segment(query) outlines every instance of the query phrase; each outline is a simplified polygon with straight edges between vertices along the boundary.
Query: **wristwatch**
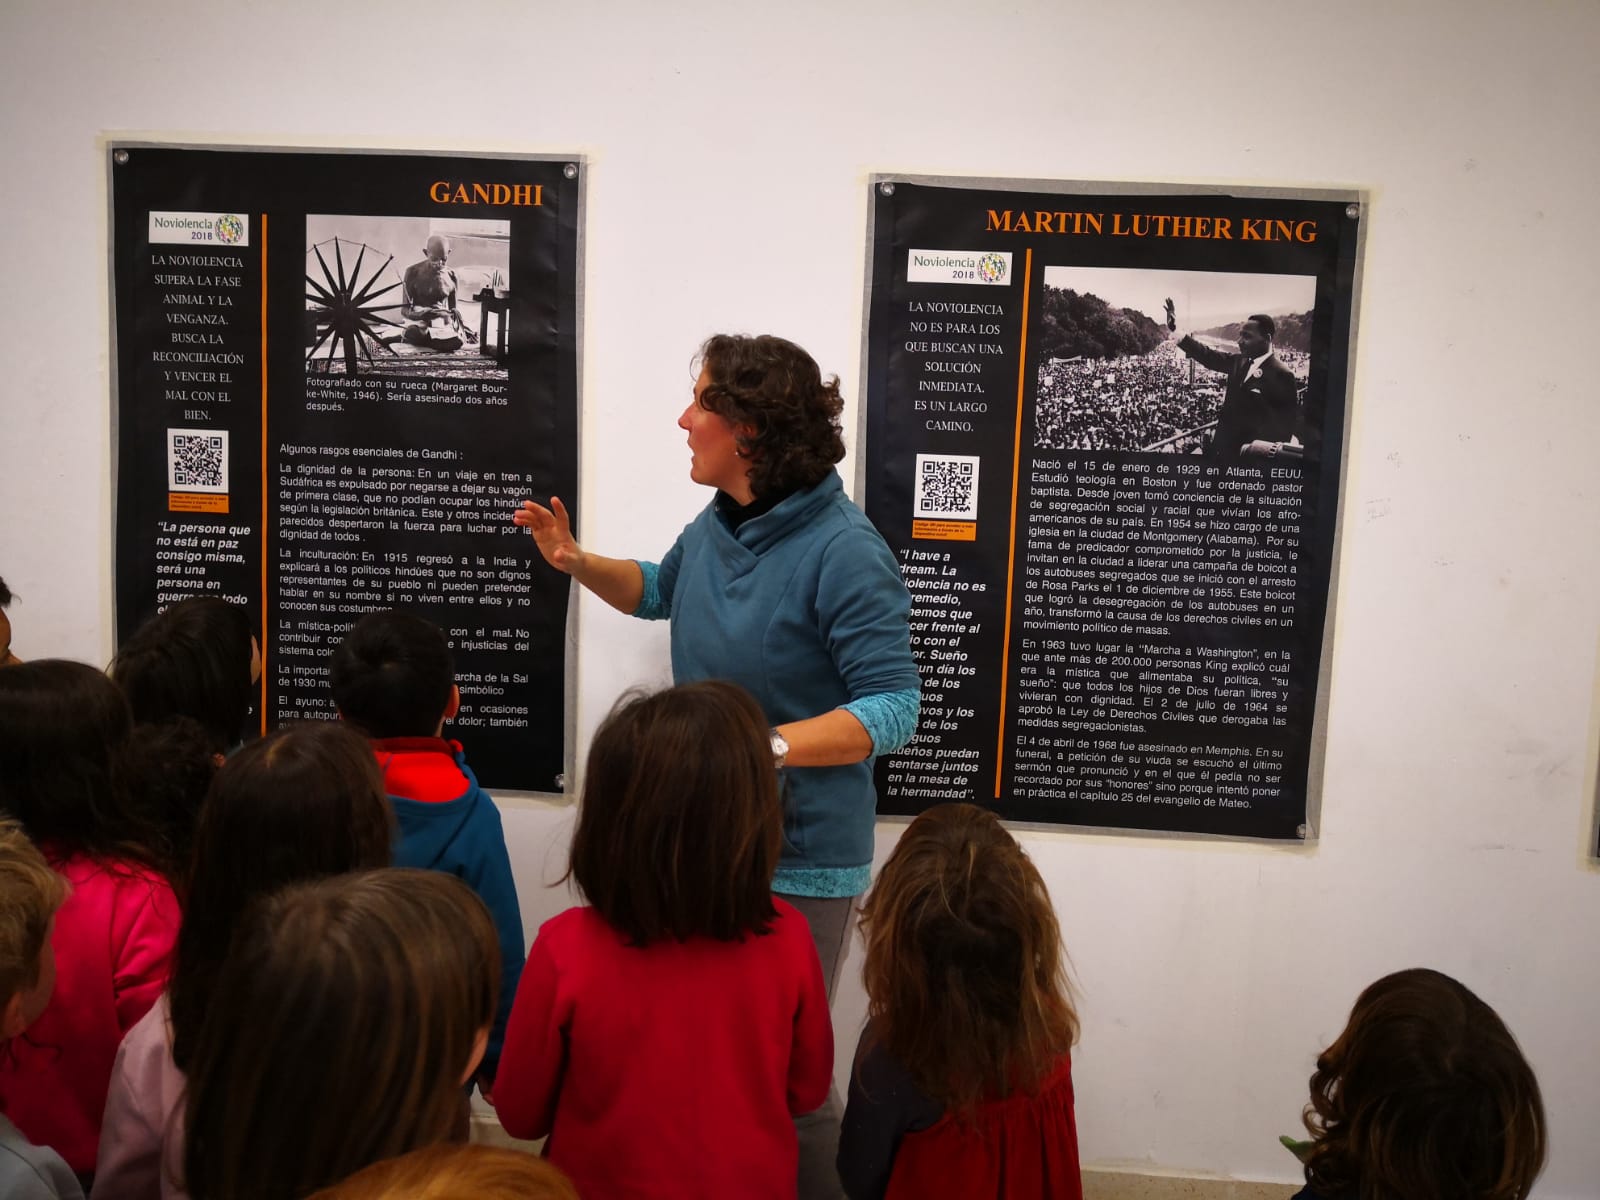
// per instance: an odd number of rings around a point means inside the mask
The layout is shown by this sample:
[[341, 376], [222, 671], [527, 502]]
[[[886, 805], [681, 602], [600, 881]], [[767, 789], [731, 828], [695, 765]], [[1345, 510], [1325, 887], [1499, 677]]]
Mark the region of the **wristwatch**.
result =
[[785, 764], [791, 748], [787, 740], [775, 726], [769, 729], [771, 747], [774, 759], [774, 767], [781, 770]]

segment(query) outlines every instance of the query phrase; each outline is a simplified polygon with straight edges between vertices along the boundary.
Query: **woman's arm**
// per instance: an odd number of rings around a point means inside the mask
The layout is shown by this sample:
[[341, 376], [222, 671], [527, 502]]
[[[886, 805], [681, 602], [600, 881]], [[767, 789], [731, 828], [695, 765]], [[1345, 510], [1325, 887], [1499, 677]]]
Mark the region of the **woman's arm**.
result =
[[873, 755], [892, 752], [909, 741], [915, 730], [920, 704], [920, 677], [909, 647], [910, 600], [892, 556], [876, 531], [858, 528], [829, 542], [820, 574], [816, 602], [820, 637], [830, 652], [850, 700], [834, 710], [776, 726], [789, 745], [786, 765], [802, 768], [856, 764]]
[[514, 523], [529, 529], [541, 554], [551, 566], [569, 575], [609, 605], [631, 615], [638, 607], [644, 591], [643, 575], [638, 563], [630, 559], [613, 559], [583, 551], [571, 533], [569, 514], [558, 497], [551, 497], [549, 509], [532, 501], [525, 501], [513, 514]]
[[814, 717], [777, 726], [777, 730], [790, 745], [784, 765], [796, 767], [816, 767], [852, 764], [863, 761], [873, 753], [872, 738], [860, 720], [843, 707]]
[[861, 761], [869, 756], [890, 753], [906, 744], [914, 734], [920, 710], [920, 689], [915, 687], [863, 696], [839, 708], [812, 718], [788, 723], [776, 727], [791, 747], [785, 764], [805, 767], [844, 765]]

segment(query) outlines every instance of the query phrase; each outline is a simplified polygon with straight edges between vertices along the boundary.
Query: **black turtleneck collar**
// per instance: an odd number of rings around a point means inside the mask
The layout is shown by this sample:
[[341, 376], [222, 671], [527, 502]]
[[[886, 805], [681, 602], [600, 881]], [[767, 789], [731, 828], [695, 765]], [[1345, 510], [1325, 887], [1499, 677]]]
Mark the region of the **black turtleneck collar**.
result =
[[731, 531], [736, 531], [745, 522], [769, 512], [789, 496], [791, 492], [756, 498], [749, 505], [740, 505], [730, 496], [719, 489], [715, 502], [719, 513]]

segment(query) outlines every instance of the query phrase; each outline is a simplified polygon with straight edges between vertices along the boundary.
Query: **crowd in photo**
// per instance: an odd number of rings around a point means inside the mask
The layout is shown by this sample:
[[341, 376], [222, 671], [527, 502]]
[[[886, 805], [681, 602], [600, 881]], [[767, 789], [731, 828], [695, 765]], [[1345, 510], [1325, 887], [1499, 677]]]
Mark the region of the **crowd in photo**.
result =
[[[442, 632], [417, 616], [383, 611], [360, 619], [334, 654], [331, 675], [343, 721], [291, 723], [261, 736], [247, 700], [258, 658], [247, 617], [216, 599], [177, 603], [128, 642], [109, 672], [66, 660], [15, 661], [0, 670], [0, 1001], [8, 1050], [0, 1070], [0, 1192], [9, 1197], [191, 1197], [206, 1200], [504, 1197], [797, 1196], [797, 1118], [821, 1106], [831, 1086], [835, 1037], [820, 961], [803, 917], [771, 889], [783, 835], [782, 803], [762, 709], [739, 685], [713, 680], [625, 696], [593, 738], [569, 871], [585, 902], [541, 926], [523, 964], [521, 931], [503, 928], [516, 906], [499, 819], [484, 816], [468, 847], [442, 854], [414, 800], [388, 791], [398, 743], [466, 767], [461, 745], [440, 737], [456, 693]], [[860, 908], [868, 1005], [837, 1145], [835, 1194], [851, 1197], [1081, 1197], [1071, 1062], [1079, 1027], [1062, 931], [1043, 880], [1020, 845], [987, 809], [947, 803], [907, 827]], [[1462, 984], [1437, 972], [1409, 969], [1377, 981], [1357, 999], [1346, 1030], [1317, 1058], [1305, 1113], [1305, 1197], [1526, 1197], [1546, 1154], [1537, 1082], [1503, 1021]], [[465, 1143], [473, 1087], [514, 1137], [546, 1139], [543, 1156]]]
[[[1171, 340], [1146, 354], [1101, 358], [1049, 359], [1040, 366], [1035, 404], [1035, 440], [1040, 449], [1133, 451], [1149, 449], [1215, 422], [1225, 394], [1225, 380], [1208, 370], [1191, 370], [1190, 361]], [[1309, 368], [1309, 356], [1303, 352], [1274, 347], [1273, 354], [1304, 384]], [[1194, 447], [1181, 440], [1176, 447], [1183, 452]]]
[[[173, 602], [121, 643], [110, 665], [31, 657], [0, 602], [0, 1192], [9, 1200], [441, 1200], [680, 1200], [1083, 1200], [1073, 1059], [1083, 1027], [1067, 946], [1095, 913], [1060, 914], [1029, 854], [989, 808], [942, 803], [913, 820], [875, 871], [872, 759], [906, 744], [917, 728], [921, 687], [909, 646], [910, 599], [886, 544], [842, 491], [839, 383], [782, 338], [714, 337], [702, 347], [693, 397], [680, 417], [695, 479], [715, 496], [659, 562], [608, 558], [580, 547], [560, 499], [515, 510], [543, 560], [626, 614], [670, 621], [674, 685], [624, 694], [589, 742], [564, 877], [579, 902], [527, 932], [500, 811], [470, 769], [471, 745], [451, 736], [461, 701], [451, 643], [420, 613], [381, 609], [358, 617], [328, 655], [327, 689], [338, 720], [266, 721], [258, 616], [215, 596]], [[1535, 1076], [1498, 1014], [1456, 979], [1421, 968], [1385, 975], [1358, 996], [1344, 1031], [1318, 1055], [1304, 1103], [1303, 1200], [1522, 1200], [1546, 1160], [1545, 1114]], [[836, 1030], [832, 1007], [850, 937], [862, 939], [863, 1027]], [[1093, 377], [1132, 395], [1172, 364], [1166, 348]], [[473, 1095], [510, 1138], [542, 1143], [536, 1153], [471, 1144]], [[836, 1043], [855, 1047], [844, 1095], [833, 1085]]]

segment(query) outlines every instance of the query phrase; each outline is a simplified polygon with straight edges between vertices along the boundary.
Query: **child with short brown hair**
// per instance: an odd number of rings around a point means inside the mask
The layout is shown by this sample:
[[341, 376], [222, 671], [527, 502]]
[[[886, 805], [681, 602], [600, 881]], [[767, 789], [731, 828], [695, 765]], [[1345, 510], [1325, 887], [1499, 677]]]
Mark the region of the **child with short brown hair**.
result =
[[[0, 1053], [42, 1013], [54, 987], [55, 965], [50, 939], [55, 914], [66, 898], [68, 887], [14, 821], [0, 819]], [[83, 1193], [76, 1177], [55, 1150], [31, 1144], [5, 1115], [0, 1112], [0, 1194], [11, 1200], [81, 1200]]]

